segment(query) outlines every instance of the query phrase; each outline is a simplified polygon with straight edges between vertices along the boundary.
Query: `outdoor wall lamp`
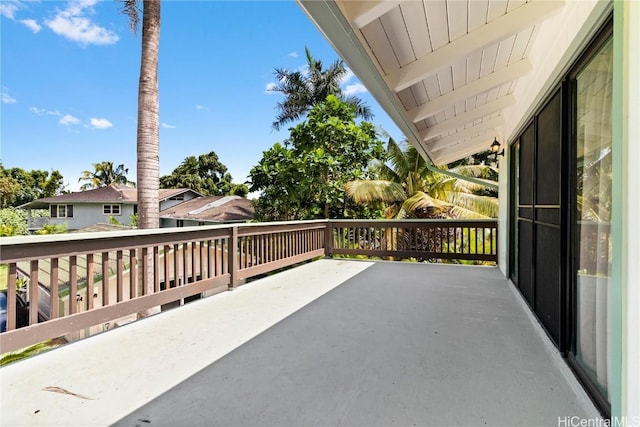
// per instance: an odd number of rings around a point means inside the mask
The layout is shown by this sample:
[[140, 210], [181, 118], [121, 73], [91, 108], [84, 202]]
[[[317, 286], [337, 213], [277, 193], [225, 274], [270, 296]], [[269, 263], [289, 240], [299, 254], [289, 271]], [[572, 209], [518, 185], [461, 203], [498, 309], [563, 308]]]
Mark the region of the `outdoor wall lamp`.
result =
[[498, 160], [498, 156], [504, 156], [504, 149], [501, 150], [501, 145], [494, 136], [494, 140], [492, 143], [490, 147], [491, 151], [494, 155], [494, 159], [497, 161]]

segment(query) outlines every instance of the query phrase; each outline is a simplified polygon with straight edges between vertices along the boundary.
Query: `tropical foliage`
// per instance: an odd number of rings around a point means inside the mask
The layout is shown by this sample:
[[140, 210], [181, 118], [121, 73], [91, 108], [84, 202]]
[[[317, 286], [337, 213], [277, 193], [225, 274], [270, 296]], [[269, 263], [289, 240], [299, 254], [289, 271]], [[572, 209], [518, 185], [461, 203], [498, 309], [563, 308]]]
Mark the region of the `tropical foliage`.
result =
[[20, 168], [11, 168], [5, 169], [0, 162], [0, 208], [13, 207], [19, 206], [37, 199], [58, 195], [63, 193], [65, 189], [63, 177], [58, 170], [54, 170], [50, 172], [40, 170], [35, 170], [27, 171]]
[[[390, 138], [388, 144], [386, 161], [374, 166], [379, 179], [373, 180], [354, 180], [346, 183], [345, 188], [348, 195], [357, 203], [371, 207], [384, 208], [384, 218], [480, 218], [497, 217], [498, 205], [497, 198], [476, 194], [484, 190], [484, 186], [433, 171], [428, 166], [426, 162], [413, 146], [403, 147]], [[459, 165], [449, 170], [457, 174], [489, 181], [497, 176], [497, 172], [493, 167], [482, 165]]]
[[329, 95], [334, 95], [341, 100], [354, 107], [355, 115], [369, 121], [373, 116], [371, 110], [358, 97], [351, 95], [347, 96], [343, 94], [340, 85], [348, 72], [342, 60], [337, 60], [324, 70], [322, 61], [313, 57], [309, 50], [305, 48], [307, 62], [305, 71], [292, 71], [282, 68], [276, 68], [275, 73], [278, 83], [271, 91], [282, 93], [287, 98], [277, 104], [278, 113], [272, 127], [277, 130], [286, 124], [302, 119], [314, 106], [325, 101]]
[[26, 235], [28, 231], [27, 226], [27, 210], [11, 208], [6, 208], [4, 209], [0, 209], [0, 237], [19, 235]]
[[349, 181], [371, 178], [368, 167], [371, 160], [382, 159], [384, 154], [382, 143], [378, 140], [373, 125], [367, 122], [355, 123], [355, 107], [333, 95], [329, 95], [325, 102], [315, 105], [304, 122], [291, 129], [289, 148], [277, 143], [270, 149], [264, 152], [261, 160], [250, 172], [250, 191], [261, 192], [260, 197], [255, 204], [256, 210], [255, 217], [259, 220], [284, 220], [326, 218], [364, 218], [376, 215], [366, 206], [356, 204], [345, 196], [344, 185]]
[[233, 195], [246, 196], [248, 193], [248, 187], [244, 184], [233, 184], [232, 177], [227, 168], [219, 159], [216, 153], [212, 152], [198, 156], [189, 156], [169, 175], [162, 176], [160, 179], [160, 188], [190, 188], [202, 194], [218, 196], [225, 195]]
[[78, 182], [84, 181], [88, 181], [79, 188], [83, 191], [90, 189], [112, 185], [110, 184], [121, 184], [131, 186], [135, 186], [134, 182], [128, 180], [127, 176], [129, 169], [122, 164], [121, 164], [114, 168], [113, 162], [104, 161], [102, 162], [93, 164], [94, 171], [86, 170], [82, 172]]

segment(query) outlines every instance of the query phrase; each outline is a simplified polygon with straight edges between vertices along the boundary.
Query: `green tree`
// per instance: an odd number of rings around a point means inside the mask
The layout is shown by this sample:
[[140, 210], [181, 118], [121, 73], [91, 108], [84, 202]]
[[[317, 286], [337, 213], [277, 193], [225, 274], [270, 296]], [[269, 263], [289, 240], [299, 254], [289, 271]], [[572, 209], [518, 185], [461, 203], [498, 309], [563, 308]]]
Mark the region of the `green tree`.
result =
[[103, 163], [93, 163], [94, 171], [90, 171], [88, 170], [82, 171], [82, 175], [77, 182], [88, 181], [79, 188], [83, 191], [89, 189], [102, 187], [111, 185], [112, 184], [119, 184], [135, 186], [134, 182], [128, 180], [127, 176], [128, 172], [128, 168], [125, 168], [123, 164], [118, 165], [114, 170], [113, 162], [104, 161]]
[[[380, 180], [354, 180], [345, 185], [347, 194], [357, 203], [373, 207], [385, 207], [384, 218], [488, 218], [497, 216], [498, 206], [497, 198], [476, 194], [485, 188], [481, 185], [435, 172], [429, 169], [426, 162], [412, 145], [404, 149], [390, 137], [387, 150], [387, 161], [376, 165]], [[497, 176], [495, 169], [484, 165], [459, 165], [450, 170], [461, 175], [484, 179], [490, 181]]]
[[205, 195], [212, 195], [216, 196], [227, 195], [234, 195], [246, 196], [248, 193], [248, 187], [244, 184], [233, 184], [232, 177], [227, 168], [219, 159], [216, 153], [214, 151], [198, 156], [189, 156], [169, 175], [162, 176], [160, 179], [160, 188], [189, 188], [199, 192]]
[[328, 218], [354, 218], [369, 217], [373, 214], [368, 207], [358, 205], [345, 197], [344, 186], [347, 181], [370, 178], [369, 163], [375, 159], [382, 159], [384, 152], [382, 144], [377, 138], [374, 126], [367, 122], [355, 123], [355, 107], [333, 95], [329, 95], [325, 102], [315, 105], [304, 122], [291, 129], [290, 148], [277, 143], [263, 154], [261, 162], [250, 170], [250, 190], [262, 193], [256, 203], [256, 218], [260, 220], [282, 220]]
[[293, 122], [303, 118], [314, 105], [324, 102], [329, 95], [334, 95], [348, 104], [353, 106], [357, 116], [369, 121], [373, 116], [371, 110], [356, 96], [346, 96], [341, 92], [340, 84], [348, 72], [342, 60], [337, 60], [326, 69], [323, 69], [323, 63], [313, 57], [307, 48], [305, 48], [307, 67], [306, 71], [292, 71], [282, 68], [276, 68], [275, 73], [278, 82], [272, 91], [282, 93], [287, 98], [277, 104], [278, 113], [275, 121], [272, 125], [274, 129], [278, 130], [287, 123]]
[[0, 162], [0, 207], [14, 207], [19, 206], [37, 199], [58, 195], [63, 193], [65, 189], [63, 176], [56, 170], [49, 172], [41, 170], [35, 170], [27, 171], [20, 168], [13, 168], [5, 169]]

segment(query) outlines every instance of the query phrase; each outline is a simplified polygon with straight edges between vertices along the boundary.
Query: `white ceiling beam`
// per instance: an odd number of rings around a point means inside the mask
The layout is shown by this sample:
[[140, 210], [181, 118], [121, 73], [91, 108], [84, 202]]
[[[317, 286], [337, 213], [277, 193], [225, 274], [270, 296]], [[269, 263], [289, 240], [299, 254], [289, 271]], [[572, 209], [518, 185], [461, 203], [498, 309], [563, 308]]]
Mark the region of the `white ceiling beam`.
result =
[[401, 1], [389, 0], [371, 0], [363, 1], [353, 0], [351, 1], [344, 1], [339, 3], [346, 18], [355, 28], [360, 29], [376, 19], [380, 17], [401, 3]]
[[457, 143], [437, 152], [432, 152], [432, 156], [440, 158], [448, 158], [455, 155], [460, 152], [466, 152], [470, 147], [474, 147], [483, 146], [482, 151], [489, 149], [494, 137], [494, 133], [484, 133], [486, 134], [479, 135], [475, 137], [462, 142]]
[[468, 144], [464, 144], [460, 147], [456, 146], [442, 151], [434, 158], [432, 158], [435, 164], [439, 166], [444, 165], [480, 152], [488, 150], [493, 139], [493, 135], [487, 138], [479, 138]]
[[468, 138], [470, 138], [493, 130], [496, 137], [498, 133], [495, 130], [499, 127], [504, 126], [504, 117], [500, 116], [484, 122], [480, 124], [469, 128], [462, 131], [434, 141], [426, 141], [425, 143], [429, 148], [431, 152], [436, 152], [450, 146], [455, 145]]
[[387, 84], [396, 92], [403, 90], [422, 80], [442, 67], [470, 54], [484, 47], [497, 42], [531, 26], [557, 11], [564, 5], [564, 1], [530, 1], [524, 5], [453, 41], [407, 65], [389, 74], [386, 78]]
[[420, 134], [422, 141], [429, 139], [478, 119], [480, 119], [485, 116], [515, 105], [516, 101], [514, 96], [511, 94], [488, 103], [444, 121], [426, 129]]
[[407, 113], [409, 117], [414, 123], [427, 118], [443, 110], [452, 105], [484, 92], [525, 75], [534, 68], [528, 59], [524, 59], [485, 76], [424, 104], [420, 105], [409, 110]]

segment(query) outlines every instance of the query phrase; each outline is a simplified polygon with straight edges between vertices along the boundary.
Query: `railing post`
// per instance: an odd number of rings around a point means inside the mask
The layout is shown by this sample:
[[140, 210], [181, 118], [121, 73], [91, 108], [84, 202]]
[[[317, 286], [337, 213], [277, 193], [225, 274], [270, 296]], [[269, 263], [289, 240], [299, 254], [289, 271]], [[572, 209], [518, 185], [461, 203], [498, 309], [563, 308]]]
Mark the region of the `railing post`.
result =
[[231, 230], [231, 235], [229, 245], [229, 263], [230, 281], [229, 290], [235, 289], [238, 285], [238, 226], [232, 226], [230, 232]]
[[331, 220], [327, 220], [326, 226], [325, 229], [325, 237], [324, 241], [325, 251], [325, 257], [331, 257], [333, 253], [333, 224]]

